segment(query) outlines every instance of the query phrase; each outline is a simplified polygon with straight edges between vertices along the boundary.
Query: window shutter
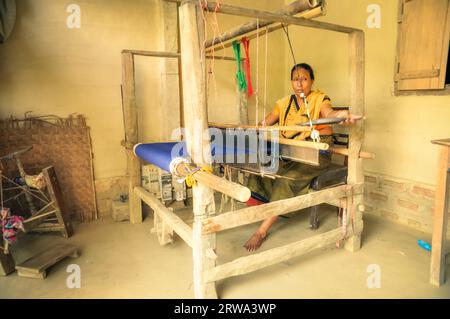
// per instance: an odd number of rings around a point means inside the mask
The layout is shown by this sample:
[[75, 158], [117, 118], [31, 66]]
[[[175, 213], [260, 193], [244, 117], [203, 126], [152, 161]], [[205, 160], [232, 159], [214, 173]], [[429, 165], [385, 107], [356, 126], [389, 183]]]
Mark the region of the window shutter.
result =
[[397, 83], [397, 90], [417, 90], [444, 89], [449, 45], [450, 17], [450, 11], [449, 0], [399, 0], [399, 18], [396, 74], [395, 79]]

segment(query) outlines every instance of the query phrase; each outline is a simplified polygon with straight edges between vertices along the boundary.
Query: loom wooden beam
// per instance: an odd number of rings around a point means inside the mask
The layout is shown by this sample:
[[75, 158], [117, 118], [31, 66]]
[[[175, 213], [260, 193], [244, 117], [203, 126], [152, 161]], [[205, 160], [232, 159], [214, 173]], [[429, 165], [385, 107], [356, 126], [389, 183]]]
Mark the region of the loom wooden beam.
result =
[[170, 58], [178, 58], [180, 57], [180, 53], [175, 52], [155, 51], [134, 50], [133, 50], [122, 50], [122, 54], [128, 53], [131, 54], [141, 56], [155, 57]]
[[[349, 193], [349, 185], [343, 185], [308, 194], [269, 203], [257, 206], [250, 207], [226, 213], [205, 219], [202, 224], [202, 233], [207, 234], [217, 232], [253, 223], [267, 219], [267, 218], [284, 214], [323, 203], [332, 201], [344, 197]], [[363, 194], [362, 185], [350, 186], [355, 194]]]
[[448, 212], [450, 192], [450, 139], [445, 140], [435, 140], [431, 143], [438, 144], [440, 149], [439, 152], [438, 173], [435, 200], [435, 207], [433, 219], [432, 251], [431, 252], [430, 279], [431, 284], [438, 287], [445, 283], [446, 238], [447, 226], [449, 216]]
[[[180, 58], [182, 54], [175, 52], [155, 51], [133, 50], [122, 50], [122, 53], [130, 53], [134, 55], [141, 56], [153, 57], [170, 58]], [[223, 56], [217, 55], [219, 56], [206, 56], [207, 59], [223, 60], [230, 61], [235, 61], [237, 60], [233, 57]]]
[[[273, 265], [308, 253], [327, 246], [352, 235], [353, 231], [351, 227], [348, 227], [346, 236], [343, 234], [343, 230], [341, 227], [331, 231], [305, 239], [283, 246], [275, 248], [256, 254], [239, 258], [231, 262], [225, 263], [207, 271], [206, 276], [206, 281], [215, 281], [231, 277], [245, 274]], [[355, 224], [354, 230], [356, 233], [362, 230], [362, 223]]]
[[[329, 145], [325, 143], [315, 142], [310, 141], [298, 140], [282, 138], [273, 139], [273, 143], [277, 143], [281, 145], [285, 145], [296, 146], [320, 150], [328, 150], [329, 146]], [[268, 138], [268, 140], [272, 140], [272, 139]]]
[[[211, 47], [215, 45], [246, 34], [256, 30], [259, 28], [263, 28], [272, 24], [273, 24], [273, 21], [261, 21], [258, 25], [255, 21], [251, 21], [253, 22], [246, 23], [231, 29], [223, 33], [214, 39], [207, 40], [205, 44], [206, 48]], [[293, 16], [299, 13], [304, 11], [308, 11], [318, 6], [320, 12], [324, 1], [310, 0], [302, 0], [300, 1], [296, 1], [288, 5], [281, 9], [274, 12], [276, 14]]]
[[[217, 176], [211, 173], [203, 171], [196, 171], [192, 176], [196, 181], [201, 183], [213, 189], [237, 200], [243, 202], [245, 202], [250, 199], [251, 195], [251, 191], [246, 187], [223, 178]], [[192, 172], [192, 168], [181, 165], [177, 168], [177, 173], [181, 176], [187, 176]]]
[[[364, 115], [364, 100], [365, 78], [365, 39], [363, 31], [354, 31], [349, 34], [349, 47], [350, 101], [350, 109], [351, 113]], [[349, 130], [348, 166], [348, 171], [347, 184], [355, 184], [364, 183], [363, 161], [360, 157], [361, 148], [364, 138], [364, 121], [357, 121]], [[361, 233], [356, 233], [348, 239], [345, 244], [345, 248], [353, 253], [361, 248]], [[356, 206], [364, 204], [363, 194], [353, 194], [352, 199]], [[362, 222], [362, 211], [358, 210], [355, 213], [355, 222]]]
[[[125, 137], [125, 142], [133, 145], [138, 143], [138, 118], [135, 94], [135, 81], [134, 58], [132, 53], [122, 53], [122, 102], [124, 119]], [[131, 149], [125, 148], [127, 159], [127, 168], [129, 197], [130, 217], [130, 223], [142, 223], [142, 210], [141, 201], [134, 192], [133, 189], [141, 184], [141, 173], [140, 160], [136, 157], [134, 155]]]
[[[259, 36], [264, 36], [269, 33], [279, 30], [289, 25], [289, 24], [278, 23], [274, 23], [262, 29], [257, 32], [250, 31], [250, 33], [242, 34], [241, 36], [245, 35], [248, 40], [252, 40]], [[298, 15], [298, 17], [307, 19], [311, 19], [322, 15], [323, 11], [321, 7], [317, 7], [302, 13]], [[208, 48], [207, 53], [211, 53], [219, 51], [226, 48], [231, 47], [234, 40], [234, 38], [227, 41], [217, 44], [213, 47]]]
[[224, 129], [245, 129], [261, 131], [286, 131], [305, 132], [309, 132], [310, 128], [309, 127], [301, 126], [260, 126], [240, 124], [230, 124], [213, 122], [209, 122], [209, 126], [212, 127]]
[[[183, 91], [190, 94], [183, 94], [185, 133], [188, 152], [196, 165], [202, 167], [211, 162], [207, 156], [211, 156], [210, 136], [205, 136], [208, 126], [206, 100], [206, 75], [204, 42], [205, 38], [205, 32], [203, 22], [201, 18], [202, 14], [194, 2], [183, 2], [179, 8], [179, 23], [181, 51], [181, 64]], [[213, 190], [199, 182], [193, 189], [193, 211], [194, 215], [193, 234], [193, 282], [195, 298], [217, 298], [215, 283], [211, 282], [207, 283], [204, 279], [204, 273], [215, 266], [216, 260], [210, 256], [216, 247], [216, 238], [215, 234], [202, 235], [202, 221], [215, 213], [215, 207]]]
[[134, 193], [151, 208], [154, 212], [162, 221], [165, 224], [181, 237], [191, 248], [193, 246], [192, 241], [192, 228], [187, 225], [179, 216], [175, 214], [161, 203], [156, 197], [147, 191], [142, 187], [137, 187], [134, 189]]
[[[349, 151], [347, 148], [339, 147], [330, 147], [328, 150], [333, 153], [342, 155], [347, 156], [349, 155]], [[359, 152], [359, 156], [360, 158], [369, 159], [374, 159], [376, 158], [376, 154], [372, 152], [362, 151]]]
[[[363, 31], [358, 29], [340, 25], [301, 18], [294, 17], [286, 15], [278, 14], [265, 11], [250, 9], [229, 5], [221, 4], [218, 13], [228, 14], [229, 15], [240, 16], [283, 23], [302, 26], [337, 32], [345, 33], [349, 34], [356, 31]], [[217, 3], [208, 1], [207, 5], [208, 11], [214, 11], [216, 7]], [[169, 0], [173, 2], [194, 3], [198, 5], [198, 0]]]

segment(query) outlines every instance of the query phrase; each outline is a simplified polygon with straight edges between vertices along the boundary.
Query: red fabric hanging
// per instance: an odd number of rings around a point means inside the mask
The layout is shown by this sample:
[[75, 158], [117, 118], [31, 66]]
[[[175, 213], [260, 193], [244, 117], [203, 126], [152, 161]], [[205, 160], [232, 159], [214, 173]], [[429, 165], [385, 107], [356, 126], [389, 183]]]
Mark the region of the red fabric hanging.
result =
[[245, 36], [241, 41], [244, 47], [245, 51], [245, 56], [246, 54], [245, 61], [246, 74], [247, 84], [247, 93], [248, 97], [251, 97], [253, 93], [253, 90], [251, 80], [251, 76], [249, 52], [249, 41]]

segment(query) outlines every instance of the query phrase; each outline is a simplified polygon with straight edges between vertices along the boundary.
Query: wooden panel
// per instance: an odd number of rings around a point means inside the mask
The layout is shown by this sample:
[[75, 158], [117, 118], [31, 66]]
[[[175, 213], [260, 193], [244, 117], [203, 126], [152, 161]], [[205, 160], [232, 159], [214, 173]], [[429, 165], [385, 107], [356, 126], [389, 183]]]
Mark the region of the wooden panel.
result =
[[68, 256], [72, 256], [74, 257], [78, 255], [77, 248], [71, 245], [67, 244], [57, 244], [49, 249], [28, 259], [21, 264], [16, 266], [16, 270], [22, 270], [27, 272], [32, 273], [38, 274], [43, 272], [49, 267]]
[[431, 1], [427, 0], [404, 0], [400, 2], [400, 15], [398, 33], [398, 57], [396, 74], [397, 90], [443, 89], [445, 86], [445, 77], [449, 44], [449, 30], [450, 25], [449, 0], [435, 0]]
[[440, 74], [440, 69], [436, 69], [432, 70], [421, 70], [406, 72], [402, 72], [398, 74], [398, 79], [401, 80], [414, 79], [429, 78], [438, 77]]
[[[50, 165], [54, 167], [66, 201], [68, 211], [72, 218], [82, 222], [95, 220], [97, 216], [96, 207], [90, 130], [83, 115], [79, 115], [66, 118], [60, 118], [53, 116], [43, 116], [39, 118], [17, 119], [10, 119], [0, 120], [0, 156], [31, 146], [34, 147], [20, 157], [27, 174], [38, 174], [45, 167]], [[17, 167], [13, 161], [2, 161], [4, 174], [9, 177], [18, 176]], [[37, 208], [42, 205], [42, 201], [34, 201]]]

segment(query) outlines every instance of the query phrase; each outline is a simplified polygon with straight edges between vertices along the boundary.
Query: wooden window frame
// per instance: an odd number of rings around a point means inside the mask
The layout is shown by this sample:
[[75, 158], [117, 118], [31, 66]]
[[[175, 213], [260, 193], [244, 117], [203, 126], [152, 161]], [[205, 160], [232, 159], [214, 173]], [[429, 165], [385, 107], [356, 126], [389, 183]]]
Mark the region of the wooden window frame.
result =
[[[427, 89], [405, 90], [399, 90], [398, 87], [397, 76], [398, 72], [397, 71], [398, 69], [400, 50], [401, 23], [399, 23], [403, 13], [402, 6], [403, 0], [398, 0], [397, 27], [397, 34], [396, 53], [394, 69], [394, 96], [424, 96], [428, 95], [437, 96], [446, 95], [450, 95], [450, 84], [446, 84], [443, 89]], [[450, 54], [447, 57], [447, 63], [450, 63]], [[447, 25], [446, 28], [450, 28], [450, 25]]]

